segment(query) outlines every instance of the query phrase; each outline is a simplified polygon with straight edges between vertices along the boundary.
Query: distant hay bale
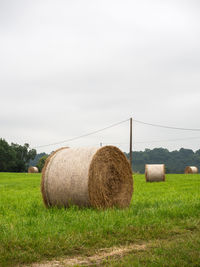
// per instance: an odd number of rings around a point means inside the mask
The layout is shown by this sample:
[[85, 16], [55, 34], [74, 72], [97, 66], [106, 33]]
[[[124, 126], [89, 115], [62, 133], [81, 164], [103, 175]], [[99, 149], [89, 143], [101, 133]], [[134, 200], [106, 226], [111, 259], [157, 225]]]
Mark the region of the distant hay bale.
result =
[[38, 173], [38, 168], [33, 166], [30, 166], [28, 169], [28, 173]]
[[197, 174], [198, 172], [198, 168], [195, 166], [187, 166], [185, 169], [185, 174]]
[[145, 167], [145, 172], [146, 182], [154, 182], [165, 181], [165, 165], [163, 164], [146, 164]]
[[76, 205], [80, 207], [89, 207], [102, 208], [117, 207], [124, 208], [129, 206], [132, 197], [133, 189], [133, 184], [132, 171], [129, 163], [124, 154], [117, 147], [111, 146], [107, 146], [100, 148], [62, 148], [56, 151], [48, 158], [42, 171], [41, 190], [45, 207], [55, 206], [60, 207], [68, 207], [71, 205]]

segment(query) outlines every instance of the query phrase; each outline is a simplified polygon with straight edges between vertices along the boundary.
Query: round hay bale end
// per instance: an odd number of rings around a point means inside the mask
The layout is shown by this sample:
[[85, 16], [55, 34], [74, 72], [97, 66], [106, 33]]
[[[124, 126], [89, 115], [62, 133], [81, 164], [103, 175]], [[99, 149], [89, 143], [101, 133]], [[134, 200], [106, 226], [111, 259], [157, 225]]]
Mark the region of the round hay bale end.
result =
[[30, 166], [28, 169], [28, 173], [38, 173], [38, 168], [33, 166]]
[[197, 174], [198, 172], [198, 168], [195, 166], [187, 166], [185, 169], [185, 174]]
[[163, 164], [146, 164], [145, 167], [145, 172], [146, 182], [156, 182], [165, 181], [165, 165]]
[[42, 193], [44, 204], [48, 207], [52, 206], [63, 207], [68, 207], [71, 205], [76, 205], [80, 207], [87, 207], [104, 208], [115, 207], [124, 208], [129, 206], [132, 197], [133, 189], [133, 184], [132, 171], [129, 163], [124, 154], [117, 147], [111, 146], [107, 146], [100, 148], [62, 148], [56, 151], [48, 158], [42, 171], [41, 191]]

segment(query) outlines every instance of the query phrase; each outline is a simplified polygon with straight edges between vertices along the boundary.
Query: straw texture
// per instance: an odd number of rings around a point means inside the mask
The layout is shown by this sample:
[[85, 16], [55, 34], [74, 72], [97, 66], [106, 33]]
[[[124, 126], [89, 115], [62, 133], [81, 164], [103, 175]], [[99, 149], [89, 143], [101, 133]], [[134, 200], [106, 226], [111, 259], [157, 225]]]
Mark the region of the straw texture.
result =
[[146, 182], [154, 182], [165, 181], [165, 165], [163, 164], [146, 164], [145, 167], [145, 172]]
[[198, 172], [198, 168], [195, 166], [187, 166], [185, 169], [185, 174], [197, 174]]
[[38, 168], [33, 166], [30, 166], [28, 169], [28, 173], [38, 173]]
[[72, 204], [82, 207], [106, 208], [115, 206], [122, 208], [129, 206], [133, 191], [133, 183], [131, 167], [125, 156], [118, 148], [111, 146], [106, 146], [101, 148], [63, 148], [57, 151], [48, 158], [43, 169], [42, 174], [41, 189], [44, 202], [47, 207], [54, 206], [63, 207], [61, 206], [67, 207]]

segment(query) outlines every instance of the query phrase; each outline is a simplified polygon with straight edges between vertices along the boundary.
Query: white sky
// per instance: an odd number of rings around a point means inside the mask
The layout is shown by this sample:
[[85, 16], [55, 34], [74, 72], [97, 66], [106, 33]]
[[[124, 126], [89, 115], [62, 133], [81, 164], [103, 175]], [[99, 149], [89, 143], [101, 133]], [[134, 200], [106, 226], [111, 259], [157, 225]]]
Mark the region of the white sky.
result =
[[[128, 118], [132, 116], [136, 119], [152, 123], [164, 124], [177, 127], [200, 128], [199, 116], [200, 110], [200, 2], [196, 0], [141, 1], [125, 0], [71, 0], [65, 1], [53, 0], [0, 0], [0, 137], [12, 142], [23, 144], [27, 141], [32, 147], [64, 140], [99, 129]], [[134, 129], [133, 138], [134, 142], [147, 142], [134, 144], [134, 149], [141, 150], [145, 148], [164, 147], [172, 150], [182, 148], [200, 149], [200, 132], [186, 132], [149, 127], [134, 123]], [[116, 127], [86, 138], [63, 145], [76, 146], [89, 146], [115, 143], [124, 151], [128, 151], [129, 133], [128, 122]], [[59, 145], [38, 149], [38, 152], [49, 152], [59, 147]], [[166, 142], [166, 139], [181, 139], [180, 141]], [[190, 137], [197, 137], [197, 139], [181, 140]], [[160, 140], [161, 142], [151, 143], [151, 141]]]

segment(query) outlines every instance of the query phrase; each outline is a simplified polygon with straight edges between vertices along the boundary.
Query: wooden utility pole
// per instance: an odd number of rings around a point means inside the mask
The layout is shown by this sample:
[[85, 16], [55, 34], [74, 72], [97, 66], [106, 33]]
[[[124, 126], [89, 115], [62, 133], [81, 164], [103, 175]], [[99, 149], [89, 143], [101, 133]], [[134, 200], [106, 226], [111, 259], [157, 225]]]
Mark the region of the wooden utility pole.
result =
[[132, 169], [132, 118], [130, 118], [130, 148], [129, 157], [131, 169]]

